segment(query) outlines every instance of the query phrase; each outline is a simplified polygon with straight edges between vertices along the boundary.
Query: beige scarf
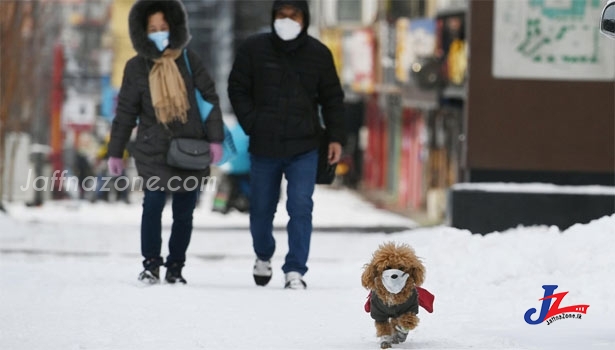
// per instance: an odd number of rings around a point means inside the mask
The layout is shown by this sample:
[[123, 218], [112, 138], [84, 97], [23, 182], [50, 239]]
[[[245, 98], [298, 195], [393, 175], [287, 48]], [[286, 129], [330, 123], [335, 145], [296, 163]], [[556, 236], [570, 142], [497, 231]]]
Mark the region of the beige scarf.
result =
[[181, 50], [166, 49], [160, 59], [154, 59], [154, 65], [149, 75], [150, 92], [157, 119], [160, 123], [167, 124], [174, 121], [187, 122], [187, 111], [190, 107], [187, 95], [185, 83], [174, 60], [182, 54]]

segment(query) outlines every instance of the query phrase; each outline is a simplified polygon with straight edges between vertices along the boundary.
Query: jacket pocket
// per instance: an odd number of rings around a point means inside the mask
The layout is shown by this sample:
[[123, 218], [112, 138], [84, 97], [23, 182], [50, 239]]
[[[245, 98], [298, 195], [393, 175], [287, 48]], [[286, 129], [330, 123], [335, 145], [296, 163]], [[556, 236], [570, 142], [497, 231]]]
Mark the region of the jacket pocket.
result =
[[168, 149], [170, 141], [170, 137], [167, 133], [162, 124], [158, 123], [138, 132], [135, 147], [138, 151], [146, 155], [154, 155], [166, 153]]
[[273, 135], [279, 124], [276, 121], [275, 114], [272, 112], [268, 112], [264, 111], [260, 107], [255, 113], [254, 119], [251, 128], [250, 133], [258, 135]]
[[285, 138], [289, 139], [306, 138], [314, 137], [316, 135], [315, 120], [315, 116], [313, 116], [311, 110], [310, 112], [302, 111], [292, 111], [286, 116], [285, 129]]

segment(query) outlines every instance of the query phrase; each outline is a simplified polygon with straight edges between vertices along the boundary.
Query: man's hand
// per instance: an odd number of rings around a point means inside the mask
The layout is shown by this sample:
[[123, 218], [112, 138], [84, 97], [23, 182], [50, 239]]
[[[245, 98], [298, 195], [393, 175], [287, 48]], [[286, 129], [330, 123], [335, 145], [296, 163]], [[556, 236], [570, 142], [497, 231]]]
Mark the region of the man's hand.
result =
[[342, 147], [340, 143], [336, 142], [331, 142], [330, 144], [329, 142], [328, 153], [328, 158], [329, 164], [334, 164], [339, 162], [342, 154]]

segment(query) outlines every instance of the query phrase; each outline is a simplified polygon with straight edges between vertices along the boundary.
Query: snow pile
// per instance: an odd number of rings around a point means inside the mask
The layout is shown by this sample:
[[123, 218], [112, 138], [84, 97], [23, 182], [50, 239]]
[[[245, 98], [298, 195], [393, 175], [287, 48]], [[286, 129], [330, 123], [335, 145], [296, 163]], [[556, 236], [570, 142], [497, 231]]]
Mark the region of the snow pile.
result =
[[[299, 350], [379, 349], [373, 322], [362, 309], [367, 293], [359, 284], [362, 268], [378, 245], [389, 240], [410, 243], [427, 266], [426, 288], [436, 295], [434, 314], [420, 313], [421, 325], [410, 334], [408, 343], [393, 346], [403, 349], [615, 349], [615, 307], [611, 301], [615, 286], [612, 269], [615, 264], [615, 214], [584, 225], [576, 225], [563, 232], [554, 227], [521, 227], [484, 236], [447, 227], [419, 228], [395, 234], [346, 232], [313, 234], [306, 291], [284, 291], [281, 267], [286, 250], [286, 233], [276, 230], [278, 249], [273, 260], [274, 275], [269, 287], [255, 287], [251, 274], [253, 256], [249, 232], [244, 228], [246, 217], [239, 214], [219, 217], [202, 209], [198, 224], [214, 228], [223, 221], [227, 230], [195, 230], [184, 274], [188, 281], [186, 286], [160, 285], [145, 287], [135, 280], [140, 268], [138, 222], [139, 204], [113, 206], [84, 204], [75, 215], [52, 205], [34, 209], [11, 208], [11, 218], [0, 215], [0, 348], [5, 349], [284, 349]], [[315, 206], [323, 208], [317, 220], [322, 224], [351, 226], [359, 224], [370, 225], [410, 222], [372, 207], [351, 194], [325, 191], [319, 195]], [[529, 308], [540, 308], [544, 285], [558, 284], [557, 292], [569, 292], [560, 305], [590, 304], [581, 320], [561, 320], [550, 324], [528, 325], [522, 317]], [[166, 228], [163, 237], [166, 245], [169, 232]]]

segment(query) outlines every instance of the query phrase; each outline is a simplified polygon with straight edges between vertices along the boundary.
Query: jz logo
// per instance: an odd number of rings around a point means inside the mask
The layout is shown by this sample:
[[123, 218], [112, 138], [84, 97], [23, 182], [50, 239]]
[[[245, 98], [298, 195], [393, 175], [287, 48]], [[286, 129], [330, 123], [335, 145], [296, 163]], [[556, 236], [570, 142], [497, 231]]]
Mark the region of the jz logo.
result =
[[[546, 320], [548, 325], [557, 320], [568, 318], [581, 319], [582, 314], [586, 314], [587, 308], [591, 305], [577, 305], [560, 308], [560, 304], [568, 292], [563, 292], [555, 294], [554, 293], [558, 286], [556, 285], [543, 285], [544, 293], [544, 298], [539, 299], [542, 303], [540, 314], [536, 320], [532, 320], [530, 317], [537, 312], [536, 308], [532, 308], [526, 311], [524, 318], [527, 323], [531, 325], [539, 324]], [[551, 299], [555, 299], [553, 305], [551, 305]]]

